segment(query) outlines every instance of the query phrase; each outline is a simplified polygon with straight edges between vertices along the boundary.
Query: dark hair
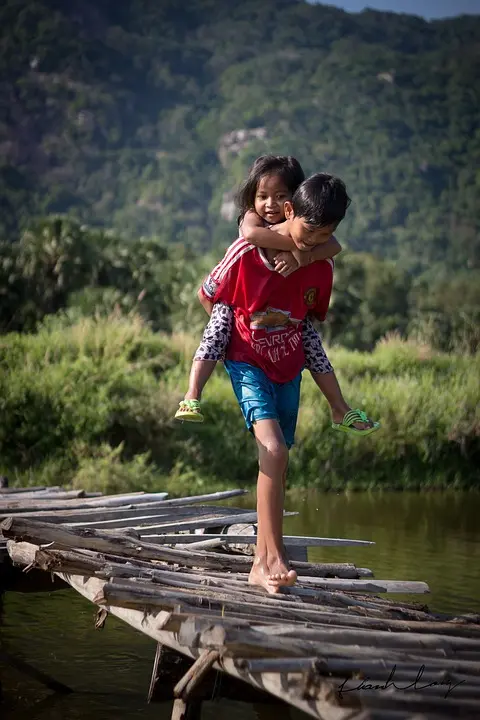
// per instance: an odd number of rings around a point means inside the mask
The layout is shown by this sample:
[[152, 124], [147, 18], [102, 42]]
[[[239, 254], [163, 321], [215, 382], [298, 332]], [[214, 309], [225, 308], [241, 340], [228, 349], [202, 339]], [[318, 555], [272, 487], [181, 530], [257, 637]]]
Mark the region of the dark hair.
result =
[[278, 175], [283, 181], [290, 192], [293, 196], [300, 184], [306, 179], [302, 168], [299, 162], [293, 156], [280, 156], [266, 155], [257, 158], [251, 167], [248, 176], [240, 188], [236, 200], [240, 210], [240, 215], [237, 221], [240, 223], [247, 211], [253, 208], [255, 203], [255, 197], [258, 185], [263, 176], [273, 174]]
[[305, 222], [313, 227], [319, 228], [331, 225], [338, 225], [344, 217], [351, 201], [348, 195], [343, 181], [336, 177], [326, 173], [317, 173], [306, 179], [297, 189], [292, 199], [294, 215], [303, 218]]

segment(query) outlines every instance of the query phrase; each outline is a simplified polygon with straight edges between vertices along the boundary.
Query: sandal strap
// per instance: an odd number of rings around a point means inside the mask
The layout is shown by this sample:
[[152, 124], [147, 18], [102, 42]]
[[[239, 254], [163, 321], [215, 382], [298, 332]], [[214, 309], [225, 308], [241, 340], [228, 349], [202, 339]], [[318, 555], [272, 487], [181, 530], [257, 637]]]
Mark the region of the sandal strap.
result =
[[187, 409], [193, 411], [200, 411], [200, 402], [197, 400], [184, 400], [179, 403], [180, 409]]
[[351, 410], [346, 413], [342, 421], [342, 424], [347, 427], [349, 427], [357, 422], [368, 422], [369, 420], [365, 412], [356, 408], [355, 410]]

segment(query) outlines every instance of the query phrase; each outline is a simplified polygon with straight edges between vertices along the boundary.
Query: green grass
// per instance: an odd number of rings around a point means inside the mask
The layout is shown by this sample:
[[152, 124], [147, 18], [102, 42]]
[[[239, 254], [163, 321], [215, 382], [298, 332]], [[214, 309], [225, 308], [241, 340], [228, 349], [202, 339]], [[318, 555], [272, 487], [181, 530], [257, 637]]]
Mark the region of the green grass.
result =
[[[256, 473], [255, 445], [245, 427], [225, 372], [219, 365], [204, 394], [205, 425], [175, 424], [172, 416], [185, 388], [196, 339], [187, 335], [166, 336], [152, 333], [138, 317], [113, 316], [109, 318], [85, 318], [75, 322], [66, 316], [52, 318], [34, 335], [7, 334], [0, 341], [0, 471], [19, 484], [63, 484], [106, 491], [166, 489], [174, 495], [255, 483]], [[332, 347], [329, 353], [348, 401], [382, 422], [382, 430], [369, 438], [353, 438], [331, 431], [327, 404], [306, 372], [302, 386], [302, 401], [295, 449], [291, 453], [290, 485], [325, 489], [474, 487], [479, 485], [477, 468], [480, 460], [480, 356], [465, 357], [435, 353], [428, 348], [394, 338], [382, 341], [370, 355]]]

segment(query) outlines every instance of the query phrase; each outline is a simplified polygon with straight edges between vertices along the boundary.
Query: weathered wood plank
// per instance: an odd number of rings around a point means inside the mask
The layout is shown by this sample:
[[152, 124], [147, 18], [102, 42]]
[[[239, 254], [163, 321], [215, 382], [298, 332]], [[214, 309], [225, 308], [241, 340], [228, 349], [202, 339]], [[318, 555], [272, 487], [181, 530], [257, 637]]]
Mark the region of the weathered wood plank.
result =
[[[179, 536], [174, 534], [162, 535], [158, 536], [158, 543], [171, 544], [179, 543], [186, 544], [197, 543], [212, 540], [220, 540], [222, 544], [256, 544], [257, 536], [214, 534], [205, 533], [200, 536], [194, 535]], [[375, 545], [375, 542], [361, 540], [334, 538], [326, 538], [303, 536], [291, 536], [287, 535], [283, 537], [285, 546], [305, 546], [309, 547], [326, 546], [368, 546]]]
[[[52, 543], [59, 549], [85, 549], [107, 554], [128, 556], [134, 559], [138, 558], [178, 563], [190, 567], [201, 567], [210, 568], [216, 571], [220, 570], [240, 572], [248, 572], [251, 566], [251, 559], [246, 556], [180, 550], [147, 542], [143, 537], [141, 541], [130, 538], [126, 535], [108, 534], [104, 531], [93, 529], [70, 528], [63, 525], [56, 525], [25, 518], [19, 515], [8, 517], [0, 525], [0, 530], [5, 537], [19, 541], [26, 541], [36, 545]], [[329, 564], [319, 564], [294, 561], [290, 564], [301, 574], [305, 572], [310, 576], [323, 576], [329, 569]]]
[[56, 524], [67, 523], [77, 523], [81, 525], [85, 522], [132, 518], [147, 514], [157, 517], [175, 518], [180, 517], [191, 517], [203, 513], [234, 514], [249, 511], [238, 508], [209, 505], [173, 506], [165, 507], [167, 501], [161, 500], [142, 504], [132, 503], [111, 508], [105, 507], [97, 507], [84, 510], [70, 510], [22, 512], [21, 517], [47, 522], [52, 522]]
[[[3, 487], [0, 484], [0, 498], [4, 495], [23, 493], [31, 493], [40, 491], [44, 491], [48, 489], [46, 486], [16, 487], [11, 487], [11, 488], [7, 486]], [[51, 486], [51, 490], [60, 489], [60, 486]]]
[[144, 493], [141, 492], [91, 498], [85, 498], [81, 500], [51, 500], [43, 502], [33, 499], [22, 502], [20, 499], [12, 504], [8, 502], [8, 508], [6, 503], [0, 499], [0, 514], [5, 516], [5, 509], [9, 513], [21, 513], [26, 510], [51, 510], [86, 509], [97, 507], [112, 507], [125, 505], [134, 501], [137, 504], [143, 504], [155, 500], [159, 501], [168, 496], [167, 493]]
[[[347, 712], [340, 706], [332, 706], [328, 699], [332, 691], [332, 683], [328, 687], [328, 692], [319, 692], [317, 687], [312, 698], [306, 691], [304, 674], [290, 674], [266, 673], [256, 677], [247, 670], [242, 671], [234, 667], [234, 658], [224, 656], [218, 664], [219, 668], [250, 683], [256, 687], [261, 687], [314, 717], [324, 720], [347, 720], [352, 718], [352, 710], [350, 706]], [[171, 613], [161, 613], [150, 616], [138, 610], [128, 610], [110, 607], [111, 612], [155, 639], [191, 657], [198, 657], [200, 649], [189, 643], [182, 645], [188, 638], [179, 633], [170, 633], [162, 629], [168, 624]], [[80, 578], [66, 578], [83, 594], [91, 599], [103, 585], [93, 578], [85, 582]], [[381, 717], [387, 720], [391, 717], [388, 710], [384, 709], [375, 715], [376, 720]], [[285, 651], [289, 654], [298, 654], [295, 650], [295, 643], [288, 641]], [[368, 648], [368, 655], [372, 654], [377, 657], [379, 652], [385, 654], [384, 648]], [[342, 650], [358, 654], [359, 649], [351, 646], [343, 646]], [[326, 646], [327, 653], [332, 646], [338, 655], [339, 645]], [[334, 696], [337, 688], [334, 684], [333, 692]], [[392, 652], [391, 658], [399, 654]], [[256, 633], [256, 641], [258, 644], [258, 633]], [[205, 637], [204, 643], [210, 639]], [[413, 661], [419, 659], [413, 656]], [[402, 657], [406, 654], [402, 652]]]
[[[231, 490], [166, 500], [168, 493], [163, 492], [155, 493], [147, 493], [139, 492], [106, 496], [100, 498], [106, 502], [88, 503], [53, 503], [49, 504], [48, 511], [64, 511], [81, 509], [122, 507], [134, 504], [133, 507], [140, 505], [151, 506], [155, 502], [162, 502], [165, 510], [211, 501], [213, 502], [243, 495], [247, 492], [241, 489]], [[33, 499], [29, 502], [24, 503], [19, 500], [17, 504], [8, 506], [10, 512], [21, 512], [26, 511], [39, 514], [46, 511], [45, 506], [36, 504]], [[88, 493], [89, 498], [98, 500], [101, 494]], [[0, 512], [2, 512], [2, 497], [0, 493]], [[228, 508], [224, 508], [227, 513]]]
[[76, 499], [85, 498], [85, 490], [71, 490], [67, 491], [61, 490], [51, 492], [47, 491], [41, 491], [34, 493], [27, 493], [20, 495], [16, 494], [12, 496], [3, 497], [0, 494], [0, 512], [4, 513], [12, 509], [13, 511], [17, 510], [19, 506], [27, 506], [31, 503], [37, 503], [41, 506], [48, 507], [51, 502], [58, 502]]
[[220, 491], [201, 495], [172, 498], [165, 501], [165, 506], [175, 507], [178, 506], [194, 505], [199, 503], [219, 501], [241, 496], [247, 494], [248, 491], [244, 489], [232, 489], [230, 490]]
[[[125, 518], [119, 518], [104, 520], [93, 520], [78, 522], [65, 522], [70, 527], [89, 527], [101, 529], [119, 529], [124, 527], [137, 528], [143, 531], [180, 526], [180, 531], [190, 530], [202, 527], [222, 526], [226, 518], [233, 518], [236, 523], [240, 517], [248, 518], [257, 514], [246, 510], [239, 510], [235, 513], [223, 512], [223, 508], [205, 509], [197, 509], [193, 507], [184, 509], [176, 508], [177, 512], [162, 512], [161, 508], [154, 514], [144, 513], [140, 510], [135, 515]], [[199, 523], [205, 521], [206, 525], [195, 525], [197, 519]], [[198, 535], [196, 540], [200, 540], [202, 536]]]
[[[110, 612], [150, 637], [191, 658], [196, 659], [201, 653], [194, 648], [182, 646], [172, 633], [162, 631], [162, 619], [167, 619], [170, 613], [161, 613], [154, 617], [147, 616], [141, 611], [113, 607], [108, 609]], [[248, 671], [240, 671], [235, 668], [232, 659], [224, 657], [214, 666], [218, 669], [224, 670], [233, 676], [250, 682], [253, 686], [271, 693], [275, 696], [289, 703], [310, 715], [318, 718], [317, 703], [312, 704], [310, 700], [303, 698], [301, 693], [297, 694], [290, 690], [288, 682], [284, 683], [284, 688], [279, 688], [277, 683], [271, 683], [268, 675], [259, 679], [252, 675], [248, 679]], [[104, 582], [94, 578], [85, 581], [79, 576], [64, 576], [63, 578], [73, 586], [80, 593], [90, 600], [97, 594], [103, 586]], [[352, 720], [351, 710], [349, 708], [348, 712], [342, 711], [334, 716], [324, 715], [324, 720]]]

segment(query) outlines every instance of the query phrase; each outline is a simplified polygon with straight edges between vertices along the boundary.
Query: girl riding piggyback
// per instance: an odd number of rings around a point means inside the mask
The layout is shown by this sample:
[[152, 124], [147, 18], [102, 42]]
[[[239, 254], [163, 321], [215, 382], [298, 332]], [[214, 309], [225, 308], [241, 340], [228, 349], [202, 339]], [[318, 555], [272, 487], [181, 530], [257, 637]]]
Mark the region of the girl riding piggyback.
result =
[[[275, 232], [275, 226], [285, 220], [284, 203], [289, 201], [305, 177], [299, 162], [291, 156], [262, 156], [256, 160], [239, 192], [237, 200], [240, 209], [239, 224], [239, 240], [231, 245], [224, 258], [208, 277], [199, 293], [199, 299], [211, 318], [204, 332], [202, 341], [195, 354], [190, 374], [188, 390], [175, 416], [178, 421], [204, 422], [200, 403], [202, 392], [219, 360], [223, 360], [231, 335], [233, 323], [233, 309], [221, 303], [212, 303], [209, 298], [214, 296], [216, 285], [248, 245], [278, 250], [274, 260], [274, 269], [285, 277], [300, 267], [317, 261], [331, 259], [341, 251], [341, 246], [332, 235], [325, 233], [325, 242], [309, 248], [307, 238], [300, 250], [290, 237]], [[320, 337], [309, 318], [302, 323], [302, 337], [306, 366], [330, 405], [333, 429], [357, 435], [368, 435], [379, 428], [379, 424], [370, 421], [363, 411], [351, 409], [344, 399], [334, 372], [325, 352]]]

